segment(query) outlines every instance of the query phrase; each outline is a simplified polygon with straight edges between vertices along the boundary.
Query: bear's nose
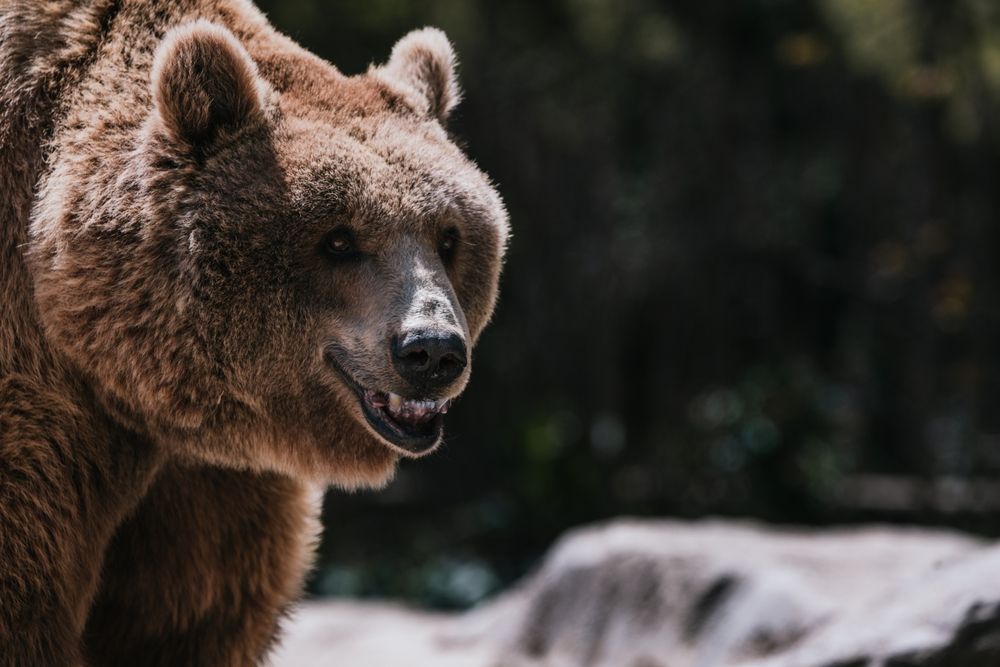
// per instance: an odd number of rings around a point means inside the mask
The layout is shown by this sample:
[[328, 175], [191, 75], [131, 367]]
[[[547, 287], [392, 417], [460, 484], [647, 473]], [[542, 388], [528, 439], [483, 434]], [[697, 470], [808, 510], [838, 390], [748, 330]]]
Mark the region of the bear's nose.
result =
[[400, 375], [414, 387], [421, 391], [435, 390], [446, 386], [458, 377], [467, 364], [467, 353], [465, 343], [462, 337], [454, 333], [443, 333], [425, 330], [408, 331], [393, 341], [393, 363]]

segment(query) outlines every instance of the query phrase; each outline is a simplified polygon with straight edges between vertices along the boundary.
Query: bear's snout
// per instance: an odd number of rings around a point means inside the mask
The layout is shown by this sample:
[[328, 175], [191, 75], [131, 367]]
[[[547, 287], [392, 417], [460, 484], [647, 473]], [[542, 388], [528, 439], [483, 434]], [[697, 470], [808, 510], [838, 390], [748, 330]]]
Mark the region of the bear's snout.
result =
[[402, 378], [423, 393], [435, 392], [448, 386], [458, 378], [467, 365], [467, 348], [464, 340], [459, 334], [451, 332], [445, 333], [424, 329], [415, 329], [394, 338], [392, 344], [392, 357], [394, 366]]

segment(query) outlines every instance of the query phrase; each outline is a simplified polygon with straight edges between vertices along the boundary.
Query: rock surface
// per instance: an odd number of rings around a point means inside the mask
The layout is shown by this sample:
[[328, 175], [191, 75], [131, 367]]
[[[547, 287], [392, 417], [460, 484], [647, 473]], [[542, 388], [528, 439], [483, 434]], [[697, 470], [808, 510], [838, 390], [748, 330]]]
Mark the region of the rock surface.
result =
[[453, 667], [1000, 667], [1000, 546], [951, 533], [878, 527], [832, 531], [788, 531], [730, 522], [619, 521], [571, 532], [556, 545], [538, 572], [509, 592], [475, 610], [459, 615], [428, 614], [391, 605], [342, 602], [307, 603], [298, 610], [274, 659], [276, 667], [317, 665]]

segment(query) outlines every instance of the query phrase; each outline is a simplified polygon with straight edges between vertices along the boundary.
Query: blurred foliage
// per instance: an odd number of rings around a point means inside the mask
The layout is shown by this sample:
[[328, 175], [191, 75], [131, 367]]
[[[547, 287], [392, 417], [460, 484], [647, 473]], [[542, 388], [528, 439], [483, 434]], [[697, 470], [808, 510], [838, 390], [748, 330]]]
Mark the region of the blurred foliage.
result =
[[404, 463], [397, 480], [384, 492], [328, 493], [320, 568], [311, 586], [316, 594], [393, 595], [440, 607], [469, 605], [525, 572], [557, 535], [571, 525], [619, 514], [698, 516], [709, 513], [813, 524], [872, 519], [957, 525], [997, 533], [996, 508], [947, 515], [928, 505], [889, 512], [860, 504], [842, 491], [853, 479], [991, 480], [1000, 474], [1000, 7], [994, 0], [673, 0], [436, 0], [271, 0], [260, 4], [280, 29], [351, 74], [385, 58], [399, 36], [426, 23], [443, 27], [457, 46], [466, 96], [451, 129], [498, 184], [510, 208], [514, 234], [497, 317], [477, 350], [473, 383], [449, 417], [447, 447], [429, 459]]

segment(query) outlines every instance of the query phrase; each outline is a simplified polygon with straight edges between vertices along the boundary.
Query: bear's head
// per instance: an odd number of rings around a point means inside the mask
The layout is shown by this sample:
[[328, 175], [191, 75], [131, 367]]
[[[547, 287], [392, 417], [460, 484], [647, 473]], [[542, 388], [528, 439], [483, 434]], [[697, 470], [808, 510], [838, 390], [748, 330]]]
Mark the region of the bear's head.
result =
[[424, 455], [440, 443], [444, 414], [469, 380], [472, 348], [492, 312], [507, 234], [506, 212], [489, 179], [452, 143], [443, 125], [458, 98], [452, 49], [443, 34], [430, 28], [409, 34], [396, 45], [387, 64], [350, 78], [271, 31], [238, 38], [221, 26], [200, 21], [170, 31], [157, 49], [140, 111], [116, 107], [96, 125], [84, 121], [60, 143], [35, 207], [30, 250], [40, 316], [51, 343], [121, 422], [185, 457], [219, 464], [281, 471], [350, 487], [386, 481], [399, 458]]

